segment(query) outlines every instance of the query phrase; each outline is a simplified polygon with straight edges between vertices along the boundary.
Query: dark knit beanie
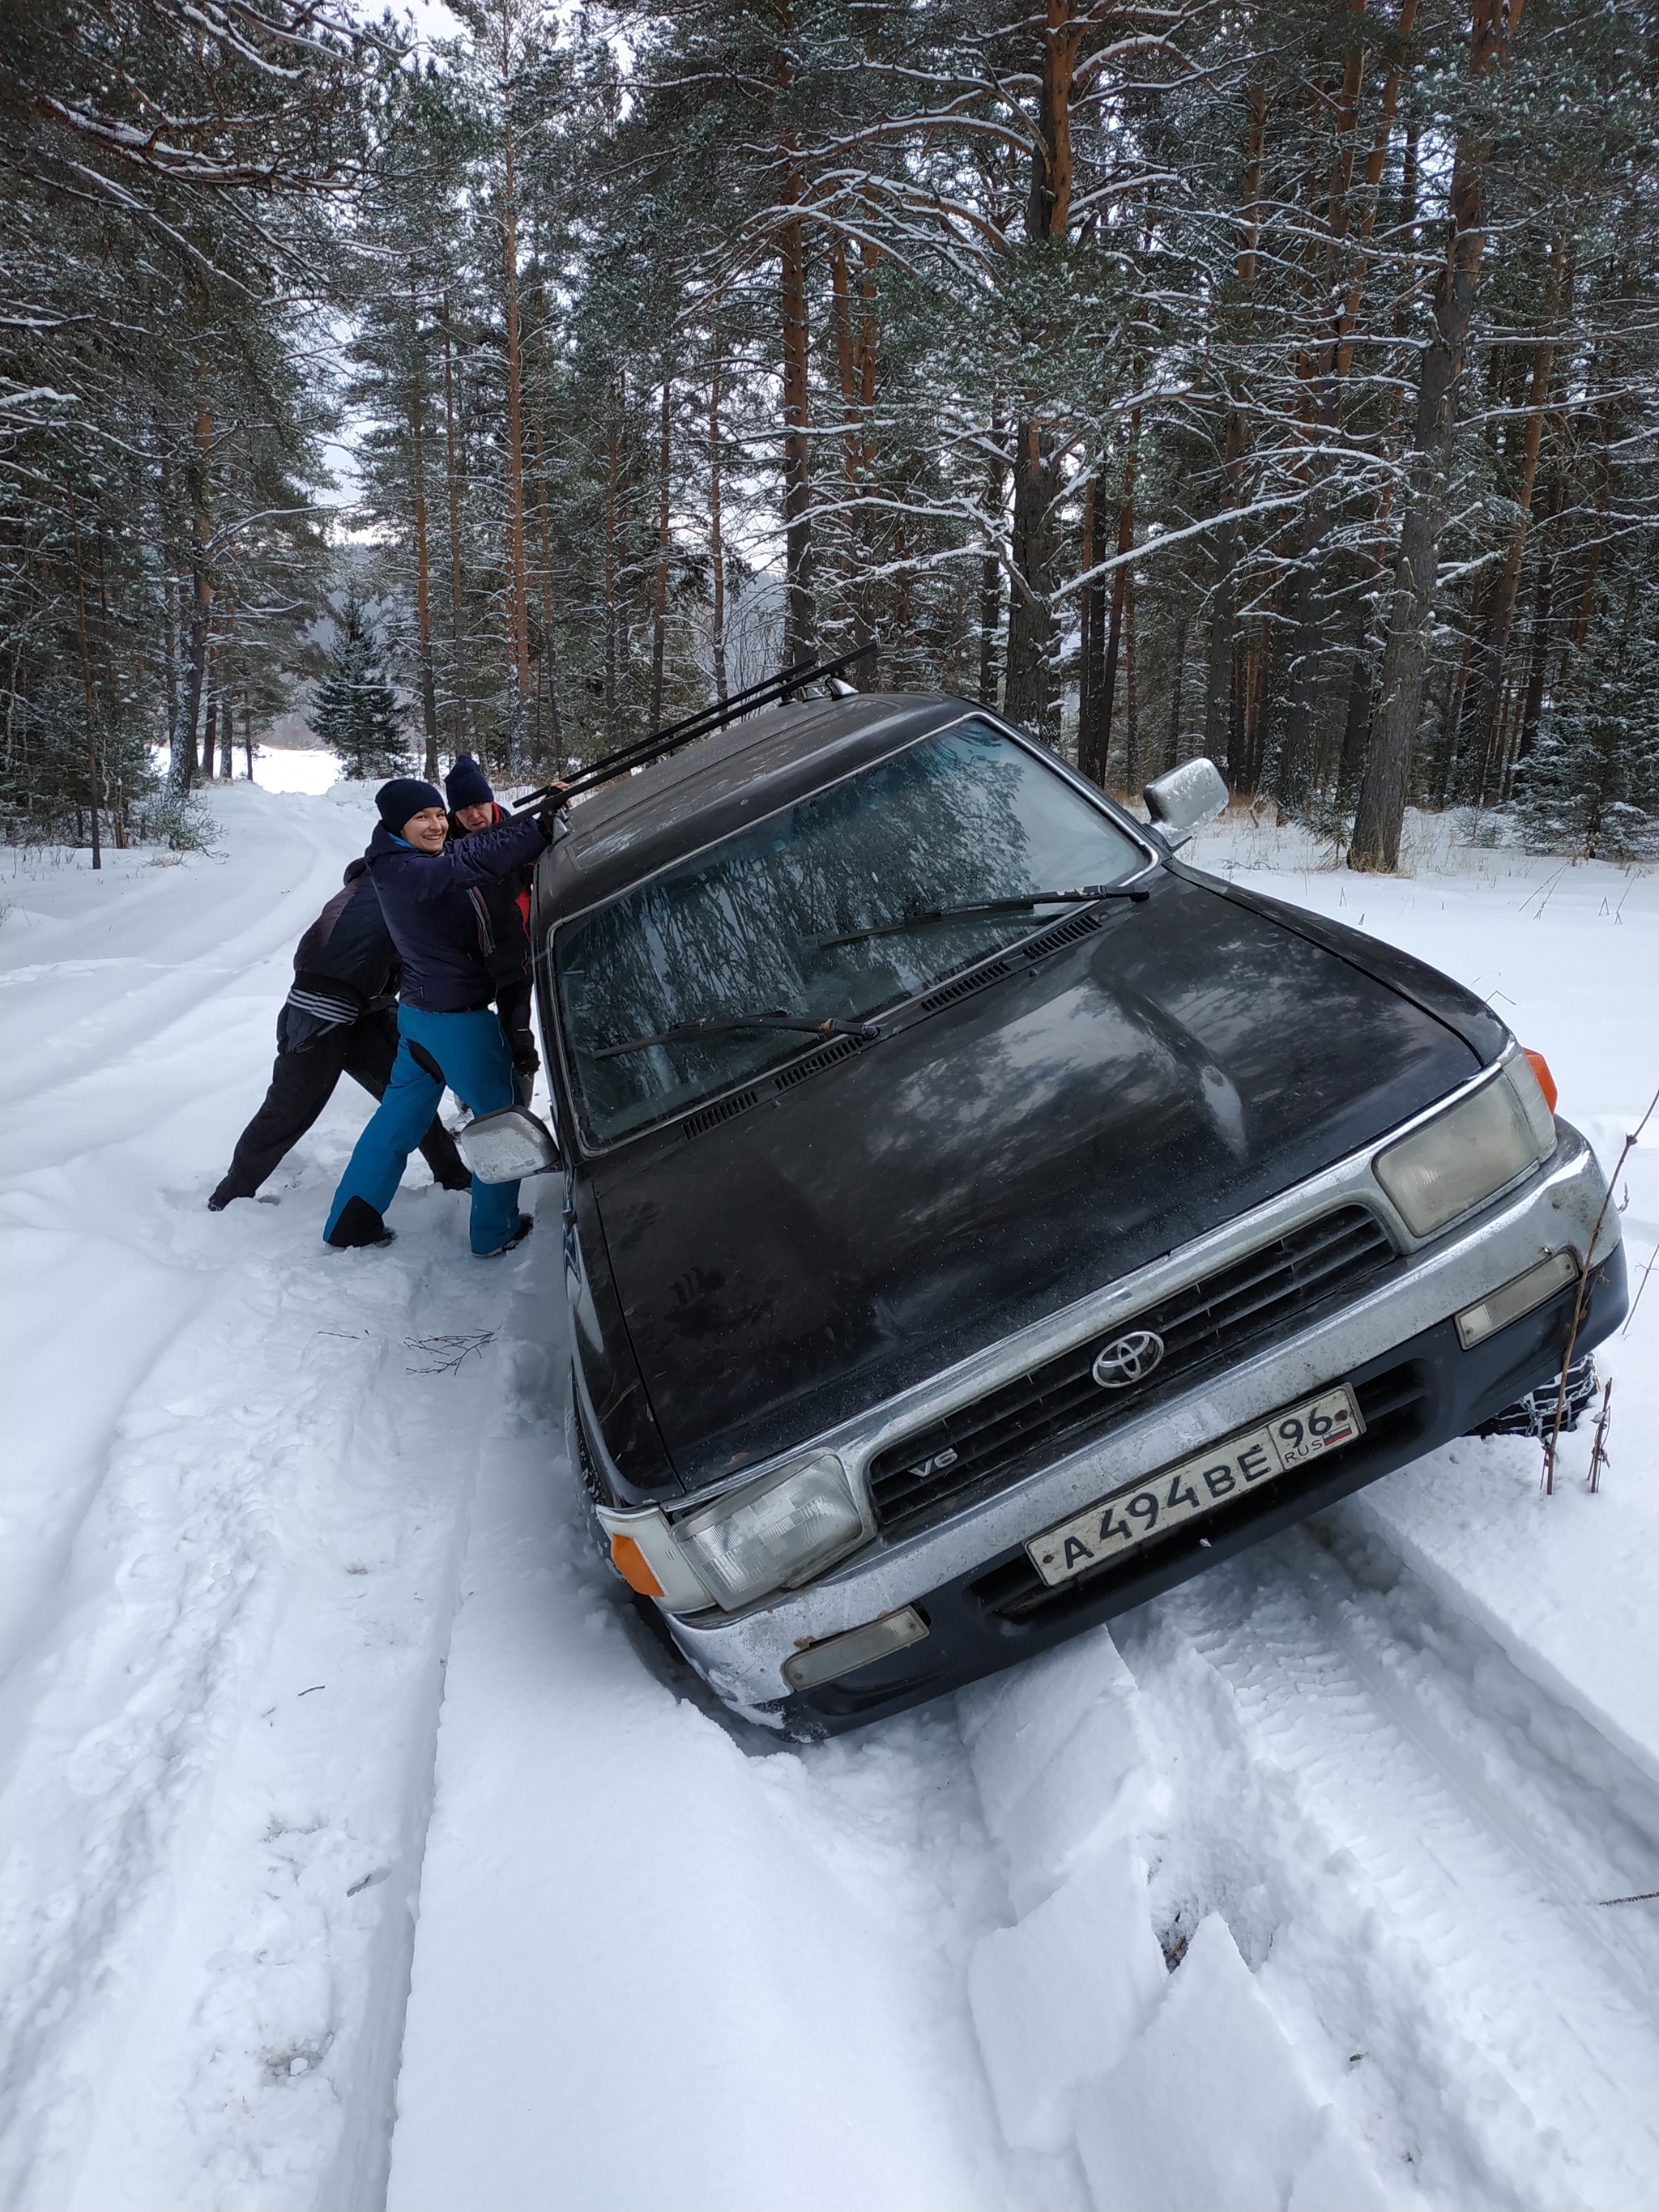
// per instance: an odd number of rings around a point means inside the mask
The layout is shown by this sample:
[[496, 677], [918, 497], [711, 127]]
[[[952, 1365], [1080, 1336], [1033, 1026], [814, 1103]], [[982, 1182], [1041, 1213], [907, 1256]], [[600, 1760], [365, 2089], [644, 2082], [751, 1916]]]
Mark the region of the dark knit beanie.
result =
[[386, 783], [375, 793], [375, 802], [381, 823], [394, 835], [401, 835], [404, 824], [416, 814], [431, 808], [444, 809], [444, 797], [433, 784], [416, 778], [398, 778]]
[[445, 779], [445, 790], [450, 809], [456, 811], [474, 805], [495, 803], [493, 791], [481, 767], [472, 757], [464, 755], [457, 758]]

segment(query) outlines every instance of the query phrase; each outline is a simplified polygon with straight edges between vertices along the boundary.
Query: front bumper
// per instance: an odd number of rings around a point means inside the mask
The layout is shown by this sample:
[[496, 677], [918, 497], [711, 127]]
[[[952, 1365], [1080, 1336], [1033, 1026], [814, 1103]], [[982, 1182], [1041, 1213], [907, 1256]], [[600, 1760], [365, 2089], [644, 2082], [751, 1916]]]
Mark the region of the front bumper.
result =
[[[1018, 1483], [912, 1534], [870, 1542], [840, 1569], [740, 1615], [671, 1616], [667, 1624], [678, 1646], [726, 1704], [797, 1734], [823, 1735], [925, 1700], [1103, 1621], [1468, 1431], [1557, 1371], [1571, 1325], [1575, 1285], [1469, 1352], [1461, 1349], [1452, 1316], [1553, 1250], [1570, 1249], [1594, 1270], [1577, 1350], [1589, 1351], [1622, 1320], [1627, 1298], [1618, 1221], [1593, 1152], [1577, 1132], [1560, 1123], [1556, 1155], [1539, 1174], [1448, 1234], [1405, 1255], [1370, 1289], [1322, 1318], [1133, 1417]], [[1024, 1542], [1103, 1496], [1338, 1381], [1354, 1388], [1367, 1424], [1358, 1443], [1266, 1492], [1185, 1525], [1097, 1577], [1037, 1595]], [[796, 1651], [908, 1606], [917, 1607], [930, 1627], [926, 1638], [841, 1679], [791, 1695], [781, 1669]], [[1123, 1310], [1142, 1301], [1152, 1279], [1203, 1256], [1194, 1246], [1108, 1293]]]

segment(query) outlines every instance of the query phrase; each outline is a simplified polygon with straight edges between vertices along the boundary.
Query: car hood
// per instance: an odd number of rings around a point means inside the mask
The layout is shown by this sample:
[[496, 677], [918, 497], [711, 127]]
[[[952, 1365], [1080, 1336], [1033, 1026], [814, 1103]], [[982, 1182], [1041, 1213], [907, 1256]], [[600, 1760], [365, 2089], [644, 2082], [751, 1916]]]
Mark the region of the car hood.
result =
[[617, 1289], [658, 1430], [681, 1481], [694, 1488], [792, 1446], [1185, 1243], [1343, 1157], [1474, 1076], [1480, 1058], [1441, 1018], [1357, 962], [1218, 892], [1164, 871], [1146, 904], [1106, 908], [1099, 928], [1035, 963], [1010, 956], [1014, 973], [776, 1094], [690, 1139], [680, 1124], [595, 1164], [594, 1187]]

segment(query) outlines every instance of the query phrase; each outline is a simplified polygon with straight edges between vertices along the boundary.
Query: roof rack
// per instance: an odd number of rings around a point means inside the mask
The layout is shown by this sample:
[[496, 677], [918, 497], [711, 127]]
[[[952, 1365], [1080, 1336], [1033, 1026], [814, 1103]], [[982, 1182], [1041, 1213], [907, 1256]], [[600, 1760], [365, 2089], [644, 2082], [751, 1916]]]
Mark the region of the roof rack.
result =
[[592, 763], [566, 781], [548, 783], [516, 801], [513, 811], [520, 815], [544, 805], [556, 792], [565, 799], [589, 792], [602, 784], [665, 757], [746, 714], [790, 697], [812, 683], [830, 681], [878, 648], [873, 639], [830, 662], [798, 664], [726, 700]]

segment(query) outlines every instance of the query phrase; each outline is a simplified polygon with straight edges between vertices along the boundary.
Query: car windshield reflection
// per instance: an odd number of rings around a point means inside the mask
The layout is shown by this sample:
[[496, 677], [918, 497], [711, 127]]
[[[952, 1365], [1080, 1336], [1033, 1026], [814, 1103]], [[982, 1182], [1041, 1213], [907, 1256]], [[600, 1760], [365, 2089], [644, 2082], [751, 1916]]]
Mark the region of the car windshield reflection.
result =
[[[609, 1143], [813, 1047], [811, 1029], [864, 1022], [1044, 925], [1048, 885], [1081, 885], [1102, 894], [1146, 866], [1146, 852], [1051, 767], [988, 725], [971, 720], [792, 806], [556, 931], [554, 964], [583, 1118], [592, 1138]], [[750, 1009], [787, 1009], [801, 1026], [726, 1027], [721, 1019]], [[934, 918], [927, 928], [892, 930], [892, 918], [926, 910]], [[638, 1051], [616, 1048], [642, 1037], [662, 1040]]]

